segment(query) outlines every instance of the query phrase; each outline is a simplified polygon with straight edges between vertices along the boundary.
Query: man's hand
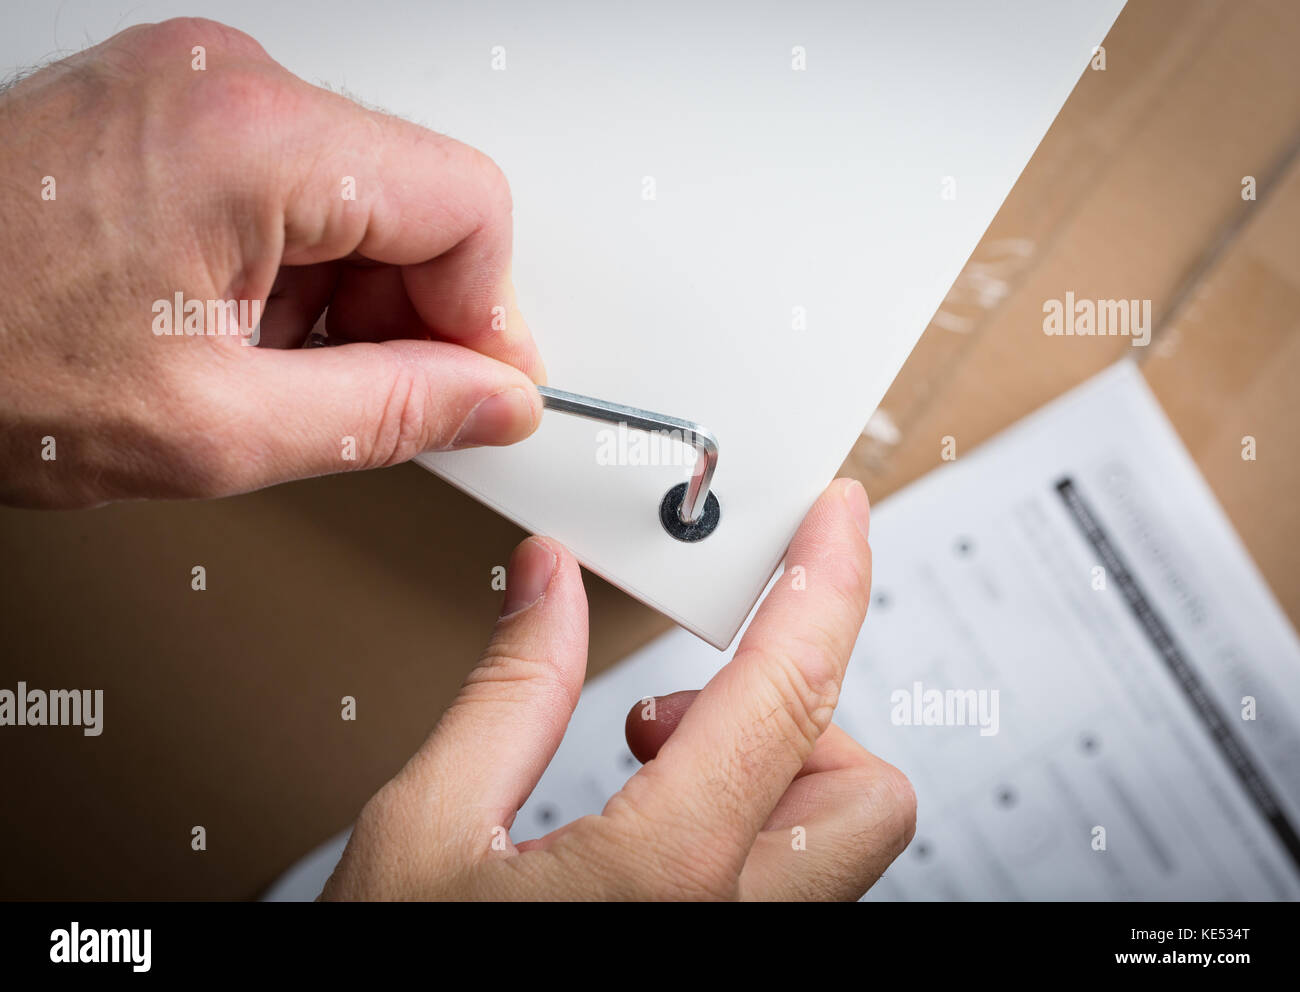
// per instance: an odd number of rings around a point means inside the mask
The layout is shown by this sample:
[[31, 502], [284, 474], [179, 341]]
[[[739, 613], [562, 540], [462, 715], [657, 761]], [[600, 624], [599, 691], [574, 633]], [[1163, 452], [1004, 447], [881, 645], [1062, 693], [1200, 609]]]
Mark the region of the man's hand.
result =
[[[542, 362], [515, 304], [510, 277], [511, 195], [499, 169], [475, 149], [302, 82], [277, 64], [249, 36], [210, 21], [183, 19], [134, 28], [29, 77], [0, 96], [0, 216], [0, 501], [31, 506], [83, 506], [117, 498], [218, 496], [304, 476], [397, 463], [424, 451], [518, 441], [533, 431], [541, 415]], [[214, 333], [220, 301], [264, 305], [258, 348], [233, 331]], [[298, 350], [326, 305], [329, 337], [343, 347]], [[197, 337], [184, 327], [192, 300], [201, 309]]]
[[481, 662], [421, 749], [365, 806], [323, 899], [853, 899], [861, 896], [911, 840], [916, 800], [902, 773], [866, 751], [830, 722], [845, 669], [867, 608], [870, 583], [867, 498], [859, 483], [839, 479], [815, 504], [792, 543], [786, 561], [805, 567], [805, 584], [778, 583], [766, 599], [730, 662], [699, 694], [678, 693], [656, 700], [653, 721], [641, 719], [649, 710], [638, 703], [628, 718], [628, 746], [646, 763], [598, 815], [574, 821], [537, 840], [513, 845], [507, 831], [556, 751], [582, 687], [587, 651], [587, 606], [577, 564], [563, 548], [535, 537], [521, 544], [511, 561], [503, 613]]

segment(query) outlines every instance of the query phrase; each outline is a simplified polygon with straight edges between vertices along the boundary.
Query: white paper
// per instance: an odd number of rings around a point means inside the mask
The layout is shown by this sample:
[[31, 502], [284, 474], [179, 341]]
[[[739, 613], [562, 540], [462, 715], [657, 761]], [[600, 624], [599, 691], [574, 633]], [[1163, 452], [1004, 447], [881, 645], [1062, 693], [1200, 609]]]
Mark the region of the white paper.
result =
[[324, 0], [305, 6], [245, 1], [135, 4], [69, 0], [54, 6], [28, 5], [7, 15], [0, 61], [14, 69], [142, 21], [182, 14], [210, 16], [247, 31], [288, 68], [482, 148], [499, 162], [512, 185], [516, 223], [514, 274], [520, 301], [547, 362], [551, 386], [703, 423], [721, 440], [716, 489], [724, 514], [717, 532], [697, 545], [676, 543], [657, 521], [661, 497], [690, 473], [679, 465], [600, 465], [596, 426], [550, 413], [534, 438], [513, 448], [426, 457], [421, 462], [528, 529], [558, 538], [595, 571], [720, 647], [728, 644], [772, 574], [799, 520], [842, 461], [1119, 12], [1124, 0], [998, 0], [899, 0], [618, 4], [466, 1], [431, 4]]
[[[1299, 850], [1281, 836], [1300, 821], [1300, 642], [1135, 367], [1122, 363], [1042, 410], [998, 438], [880, 504], [873, 514], [874, 599], [844, 686], [835, 720], [859, 741], [907, 773], [918, 793], [918, 826], [912, 845], [866, 897], [885, 900], [1028, 899], [1295, 899], [1300, 896]], [[518, 842], [600, 809], [638, 766], [624, 742], [624, 717], [640, 698], [703, 686], [728, 656], [675, 629], [588, 684], [555, 759], [514, 823], [511, 835]], [[924, 690], [998, 690], [996, 734], [978, 726], [896, 724], [897, 692], [914, 693], [918, 681]], [[1155, 639], [1137, 619], [1111, 559], [1104, 563], [1055, 487], [1069, 478], [1168, 639]], [[1277, 807], [1271, 821], [1192, 700], [1193, 684]], [[277, 898], [312, 898], [329, 871], [301, 871], [277, 890]], [[345, 836], [320, 849], [319, 864], [333, 866]], [[1181, 683], [1156, 646], [1163, 643], [1185, 676]], [[1243, 719], [1245, 697], [1255, 700], [1256, 720]], [[1097, 826], [1105, 828], [1105, 850], [1094, 850]]]
[[[722, 458], [714, 487], [723, 511], [718, 531], [697, 545], [678, 544], [658, 523], [660, 499], [689, 473], [678, 466], [601, 465], [599, 427], [549, 413], [535, 438], [514, 448], [424, 457], [420, 461], [530, 530], [559, 538], [588, 567], [719, 647], [729, 644], [779, 562], [800, 519], [843, 460], [1120, 10], [1123, 0], [1007, 0], [997, 3], [891, 1], [861, 3], [657, 4], [633, 16], [629, 7], [586, 8], [578, 24], [531, 9], [512, 24], [519, 62], [497, 79], [467, 71], [456, 87], [455, 132], [475, 138], [502, 161], [515, 189], [519, 297], [541, 344], [552, 386], [703, 423], [719, 437]], [[647, 176], [655, 181], [655, 200], [641, 198]], [[796, 47], [806, 54], [806, 69], [795, 70]], [[942, 196], [949, 176], [956, 198]]]

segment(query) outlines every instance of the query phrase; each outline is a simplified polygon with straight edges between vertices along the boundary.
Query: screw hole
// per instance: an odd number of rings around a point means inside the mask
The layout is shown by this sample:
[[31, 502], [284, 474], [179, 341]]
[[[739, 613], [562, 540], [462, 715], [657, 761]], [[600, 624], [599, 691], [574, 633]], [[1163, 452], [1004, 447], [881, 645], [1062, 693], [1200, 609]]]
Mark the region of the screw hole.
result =
[[666, 493], [661, 503], [659, 515], [664, 528], [674, 539], [688, 543], [698, 542], [708, 536], [717, 528], [720, 518], [720, 504], [715, 494], [711, 492], [706, 496], [704, 511], [698, 520], [689, 524], [682, 521], [678, 515], [687, 490], [687, 483], [680, 483]]

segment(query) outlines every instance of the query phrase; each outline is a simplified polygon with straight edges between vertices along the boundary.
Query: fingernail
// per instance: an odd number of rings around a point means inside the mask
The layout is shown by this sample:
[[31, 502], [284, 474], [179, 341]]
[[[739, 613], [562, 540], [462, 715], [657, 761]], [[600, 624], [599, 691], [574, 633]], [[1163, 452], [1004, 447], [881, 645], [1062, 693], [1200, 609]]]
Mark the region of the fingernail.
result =
[[471, 411], [459, 429], [450, 447], [455, 448], [479, 445], [493, 445], [508, 444], [526, 437], [531, 431], [534, 425], [533, 403], [527, 393], [521, 387], [514, 387], [492, 395], [480, 401]]
[[531, 538], [521, 544], [513, 555], [507, 577], [507, 588], [500, 616], [505, 617], [524, 610], [540, 600], [548, 587], [555, 570], [557, 555], [542, 541]]
[[844, 498], [847, 502], [856, 524], [864, 539], [869, 539], [869, 530], [870, 512], [869, 501], [864, 488], [860, 482], [854, 480], [844, 490]]

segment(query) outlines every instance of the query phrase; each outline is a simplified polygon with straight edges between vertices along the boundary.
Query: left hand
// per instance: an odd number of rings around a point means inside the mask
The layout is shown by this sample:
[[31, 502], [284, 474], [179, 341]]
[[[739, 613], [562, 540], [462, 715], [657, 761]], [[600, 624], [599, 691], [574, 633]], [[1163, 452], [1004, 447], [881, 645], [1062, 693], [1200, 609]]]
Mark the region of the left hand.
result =
[[646, 763], [601, 811], [517, 846], [507, 835], [513, 820], [554, 755], [582, 688], [587, 650], [587, 606], [577, 563], [561, 546], [535, 537], [522, 543], [511, 560], [505, 605], [484, 657], [419, 752], [366, 805], [322, 899], [857, 899], [912, 839], [916, 801], [906, 777], [830, 724], [841, 681], [867, 607], [870, 579], [866, 496], [859, 483], [838, 480], [815, 503], [791, 545], [787, 560], [804, 566], [805, 584], [779, 582], [764, 602], [731, 661], [699, 693], [679, 693], [656, 700], [653, 722], [640, 719], [649, 709], [636, 705], [628, 719], [628, 746]]

